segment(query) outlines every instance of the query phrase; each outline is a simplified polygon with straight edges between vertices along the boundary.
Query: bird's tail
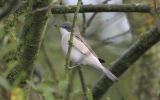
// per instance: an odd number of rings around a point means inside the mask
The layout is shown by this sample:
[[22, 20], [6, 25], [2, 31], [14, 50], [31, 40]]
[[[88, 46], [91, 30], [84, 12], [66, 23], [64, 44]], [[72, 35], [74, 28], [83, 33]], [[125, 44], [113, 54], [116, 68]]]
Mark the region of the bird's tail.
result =
[[106, 76], [114, 82], [118, 81], [118, 78], [109, 70], [103, 66], [101, 66], [101, 70], [105, 73]]

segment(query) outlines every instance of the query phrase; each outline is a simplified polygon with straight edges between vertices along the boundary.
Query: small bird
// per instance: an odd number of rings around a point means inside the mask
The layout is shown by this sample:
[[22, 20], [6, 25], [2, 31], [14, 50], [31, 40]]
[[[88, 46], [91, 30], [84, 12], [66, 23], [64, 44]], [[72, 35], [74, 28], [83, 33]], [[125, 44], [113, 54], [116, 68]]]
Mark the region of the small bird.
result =
[[[114, 82], [118, 80], [118, 78], [110, 71], [102, 65], [98, 57], [97, 57], [95, 53], [87, 43], [81, 35], [79, 30], [77, 26], [76, 26], [72, 29], [74, 30], [73, 41], [73, 45], [71, 51], [70, 58], [72, 62], [78, 65], [88, 65], [93, 67], [101, 71], [106, 74], [106, 76]], [[67, 55], [69, 44], [70, 36], [72, 28], [72, 24], [68, 22], [64, 22], [66, 23], [61, 24], [59, 28], [60, 29], [61, 37], [62, 37], [61, 40], [61, 47], [65, 55]], [[103, 61], [102, 59], [101, 61]]]

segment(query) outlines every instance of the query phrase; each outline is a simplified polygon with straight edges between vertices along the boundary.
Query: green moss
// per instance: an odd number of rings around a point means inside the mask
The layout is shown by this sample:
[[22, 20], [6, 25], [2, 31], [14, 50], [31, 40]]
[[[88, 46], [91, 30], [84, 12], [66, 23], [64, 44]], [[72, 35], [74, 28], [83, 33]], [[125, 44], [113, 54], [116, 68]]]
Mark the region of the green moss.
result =
[[[12, 78], [11, 84], [16, 78], [21, 76], [21, 72], [26, 73], [27, 74], [23, 74], [23, 78], [19, 78], [25, 80], [29, 78], [29, 74], [30, 75], [33, 68], [34, 62], [36, 58], [37, 54], [39, 50], [40, 44], [43, 37], [42, 37], [45, 30], [46, 23], [48, 18], [47, 13], [47, 11], [39, 11], [41, 12], [36, 12], [32, 14], [29, 14], [26, 16], [25, 23], [23, 30], [23, 36], [22, 34], [21, 38], [17, 51], [17, 57], [16, 55], [18, 62], [18, 66], [9, 74], [12, 75], [13, 80]], [[42, 0], [44, 1], [38, 0], [34, 0], [31, 4], [32, 8], [35, 9], [41, 7], [48, 6], [50, 2], [50, 0]], [[32, 12], [32, 11], [33, 10], [29, 11]]]

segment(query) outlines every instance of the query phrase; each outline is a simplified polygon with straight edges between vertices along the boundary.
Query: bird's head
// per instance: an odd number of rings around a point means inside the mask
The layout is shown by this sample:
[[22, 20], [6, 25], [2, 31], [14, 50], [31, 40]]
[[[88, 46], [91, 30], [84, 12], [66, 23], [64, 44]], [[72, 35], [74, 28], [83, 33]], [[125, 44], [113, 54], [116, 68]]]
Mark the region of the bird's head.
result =
[[61, 24], [59, 28], [60, 30], [61, 35], [70, 34], [72, 29], [72, 24], [68, 22], [64, 22], [66, 23]]
[[[66, 23], [62, 23], [59, 27], [61, 35], [70, 34], [72, 30], [72, 23], [68, 22], [64, 22]], [[75, 25], [73, 29], [75, 35], [76, 34], [80, 34], [80, 32], [77, 26]]]

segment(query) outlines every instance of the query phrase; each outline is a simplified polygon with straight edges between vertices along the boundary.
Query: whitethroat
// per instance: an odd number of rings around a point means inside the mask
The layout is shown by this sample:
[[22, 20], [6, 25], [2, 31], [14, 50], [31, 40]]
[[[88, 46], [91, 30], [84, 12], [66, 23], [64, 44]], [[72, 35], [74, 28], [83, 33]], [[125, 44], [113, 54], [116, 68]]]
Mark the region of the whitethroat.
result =
[[[118, 78], [110, 71], [102, 65], [99, 59], [95, 53], [88, 44], [85, 40], [81, 35], [79, 30], [78, 27], [75, 26], [73, 29], [74, 34], [73, 37], [73, 45], [71, 51], [70, 58], [72, 62], [78, 65], [88, 65], [93, 67], [101, 71], [110, 79], [114, 82], [118, 80]], [[61, 47], [65, 55], [67, 55], [69, 44], [70, 36], [72, 28], [72, 24], [67, 22], [62, 24], [61, 23], [60, 27], [59, 27], [62, 38], [61, 39]]]

